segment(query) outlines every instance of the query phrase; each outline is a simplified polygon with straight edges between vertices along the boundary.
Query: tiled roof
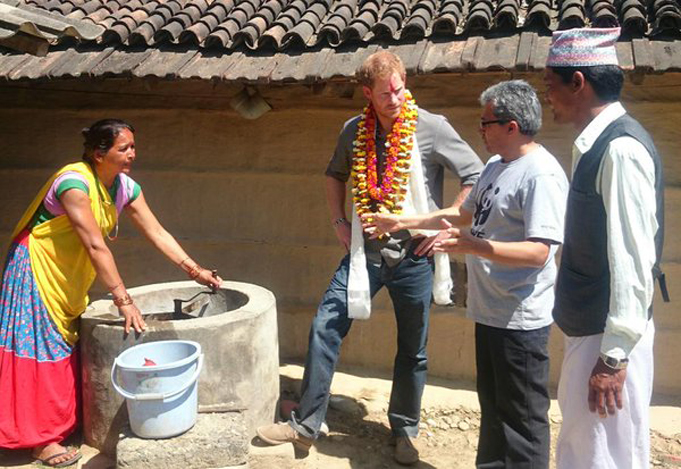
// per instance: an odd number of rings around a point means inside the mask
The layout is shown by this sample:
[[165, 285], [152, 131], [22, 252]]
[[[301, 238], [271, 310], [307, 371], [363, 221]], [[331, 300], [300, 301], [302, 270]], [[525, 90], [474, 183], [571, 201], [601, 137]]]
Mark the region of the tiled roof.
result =
[[0, 51], [0, 79], [27, 80], [40, 78], [128, 76], [173, 79], [205, 79], [262, 83], [281, 82], [313, 82], [353, 77], [357, 66], [367, 55], [381, 47], [392, 49], [404, 59], [410, 74], [543, 69], [552, 30], [582, 26], [599, 27], [622, 25], [622, 39], [617, 45], [620, 62], [625, 69], [647, 72], [681, 71], [681, 11], [676, 0], [21, 0], [26, 5], [63, 15], [70, 20], [88, 21], [106, 28], [96, 41], [68, 42], [54, 46], [46, 57], [40, 58]]
[[5, 46], [24, 38], [28, 37], [43, 41], [45, 46], [42, 51], [46, 52], [48, 44], [54, 44], [64, 37], [76, 38], [82, 40], [95, 40], [103, 34], [105, 29], [89, 20], [81, 20], [68, 17], [39, 8], [33, 8], [23, 4], [18, 0], [0, 0], [0, 40]]
[[284, 50], [300, 51], [317, 47], [336, 47], [347, 42], [399, 41], [449, 37], [470, 33], [533, 30], [547, 32], [551, 29], [563, 29], [582, 26], [605, 27], [622, 25], [624, 37], [681, 36], [681, 10], [677, 0], [128, 0], [22, 0], [25, 4], [63, 15], [70, 19], [87, 20], [107, 28], [100, 40], [107, 45], [138, 45], [156, 47], [165, 44], [189, 44], [201, 47], [232, 50], [242, 45], [249, 49]]

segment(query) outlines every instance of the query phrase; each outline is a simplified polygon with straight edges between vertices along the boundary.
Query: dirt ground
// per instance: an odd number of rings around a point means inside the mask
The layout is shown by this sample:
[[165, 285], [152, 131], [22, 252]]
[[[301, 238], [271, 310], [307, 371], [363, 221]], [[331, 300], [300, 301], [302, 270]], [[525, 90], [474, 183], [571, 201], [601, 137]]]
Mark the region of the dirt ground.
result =
[[[298, 459], [288, 466], [293, 469], [375, 469], [401, 467], [392, 460], [392, 449], [389, 445], [390, 433], [386, 414], [390, 388], [390, 379], [370, 377], [366, 372], [356, 373], [336, 373], [332, 387], [332, 398], [327, 418], [330, 431], [328, 436], [320, 439], [307, 457]], [[476, 394], [471, 388], [472, 384], [438, 380], [430, 380], [424, 392], [421, 429], [417, 443], [421, 456], [421, 462], [413, 467], [421, 469], [460, 469], [474, 467], [480, 417]], [[651, 468], [681, 468], [681, 400], [664, 399], [663, 404], [651, 406]], [[303, 367], [290, 365], [282, 367], [282, 398], [296, 400]], [[557, 403], [553, 400], [550, 413], [552, 441], [551, 468], [555, 468], [555, 443], [560, 427], [561, 418]], [[266, 469], [262, 466], [251, 469]]]
[[[307, 457], [298, 453], [294, 459], [290, 450], [277, 460], [252, 458], [247, 469], [269, 469], [278, 468], [301, 469], [378, 469], [403, 467], [396, 464], [392, 458], [392, 448], [389, 444], [390, 434], [386, 415], [391, 382], [386, 376], [378, 377], [374, 372], [336, 372], [332, 388], [332, 396], [327, 421], [330, 430], [327, 436], [320, 438]], [[421, 429], [417, 444], [421, 454], [421, 462], [413, 467], [419, 469], [448, 469], [473, 468], [479, 428], [479, 409], [475, 392], [471, 388], [472, 384], [430, 379], [424, 394]], [[681, 398], [664, 400], [657, 398], [651, 408], [651, 437], [652, 445], [651, 468], [681, 469]], [[303, 369], [300, 365], [285, 365], [281, 368], [282, 400], [296, 400]], [[82, 446], [84, 457], [74, 469], [114, 469], [115, 463], [88, 447]], [[0, 468], [35, 469], [42, 466], [32, 464], [26, 452], [0, 452]], [[554, 400], [549, 414], [552, 428], [552, 458], [551, 469], [555, 468], [553, 454], [561, 420], [557, 405]]]
[[[299, 469], [323, 468], [328, 469], [372, 469], [402, 467], [392, 461], [392, 449], [387, 443], [389, 439], [389, 433], [384, 413], [371, 413], [365, 416], [345, 414], [331, 409], [328, 420], [331, 431], [329, 436], [319, 441], [315, 450], [307, 458], [298, 460], [288, 467]], [[415, 468], [474, 468], [475, 452], [479, 430], [479, 411], [462, 408], [432, 407], [424, 410], [422, 416], [427, 424], [422, 430], [418, 445], [421, 455], [421, 461]], [[663, 436], [656, 432], [652, 432], [652, 453], [651, 466], [662, 468], [681, 468], [681, 434], [676, 438]], [[552, 439], [554, 443], [559, 430], [559, 423], [552, 425]], [[552, 446], [552, 457], [551, 468], [555, 468], [554, 457], [555, 446]]]

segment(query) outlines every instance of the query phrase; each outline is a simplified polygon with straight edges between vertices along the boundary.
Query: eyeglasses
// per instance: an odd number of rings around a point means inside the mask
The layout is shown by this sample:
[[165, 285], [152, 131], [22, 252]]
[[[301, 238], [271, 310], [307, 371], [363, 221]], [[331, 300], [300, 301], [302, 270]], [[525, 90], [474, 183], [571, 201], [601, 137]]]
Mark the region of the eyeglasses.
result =
[[509, 122], [508, 120], [503, 120], [499, 119], [497, 120], [489, 120], [487, 121], [481, 120], [479, 124], [481, 129], [484, 128], [489, 125], [496, 124], [505, 124]]

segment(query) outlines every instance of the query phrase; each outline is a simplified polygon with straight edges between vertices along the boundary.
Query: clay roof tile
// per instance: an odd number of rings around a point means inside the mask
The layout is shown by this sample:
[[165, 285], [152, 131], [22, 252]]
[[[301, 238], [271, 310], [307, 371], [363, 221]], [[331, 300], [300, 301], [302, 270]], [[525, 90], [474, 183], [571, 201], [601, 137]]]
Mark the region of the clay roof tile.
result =
[[520, 6], [518, 0], [499, 0], [493, 21], [495, 27], [501, 30], [511, 30], [517, 27], [520, 10]]
[[492, 23], [492, 15], [494, 10], [494, 6], [491, 0], [472, 0], [466, 23], [466, 29], [472, 31], [488, 30]]
[[433, 24], [433, 32], [436, 34], [442, 34], [455, 35], [457, 32], [457, 28], [460, 24], [462, 22], [464, 9], [464, 0], [442, 0], [439, 13]]
[[549, 29], [551, 22], [551, 0], [531, 0], [529, 4], [526, 18], [524, 26], [527, 29], [535, 29], [547, 31]]
[[681, 11], [677, 3], [673, 0], [655, 0], [652, 4], [652, 15], [654, 19], [652, 26], [652, 35], [669, 35], [678, 36], [681, 29]]
[[586, 22], [586, 18], [584, 0], [563, 0], [560, 2], [558, 30], [562, 30], [585, 27]]

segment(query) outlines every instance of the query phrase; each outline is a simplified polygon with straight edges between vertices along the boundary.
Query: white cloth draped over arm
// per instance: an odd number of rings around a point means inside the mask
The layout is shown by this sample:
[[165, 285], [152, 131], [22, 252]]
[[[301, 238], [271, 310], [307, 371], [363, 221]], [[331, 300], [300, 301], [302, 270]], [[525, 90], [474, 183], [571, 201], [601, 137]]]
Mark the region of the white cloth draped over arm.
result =
[[609, 144], [602, 161], [596, 190], [601, 194], [607, 215], [608, 258], [610, 270], [610, 295], [609, 312], [601, 345], [601, 352], [615, 358], [626, 358], [645, 332], [648, 320], [648, 310], [652, 302], [654, 287], [652, 268], [656, 259], [654, 236], [658, 227], [656, 216], [655, 173], [653, 160], [641, 143], [630, 137], [619, 137]]
[[[420, 153], [418, 150], [416, 136], [414, 138], [414, 146], [417, 151], [412, 151], [412, 157], [409, 187], [405, 199], [403, 210], [404, 215], [417, 214], [424, 214], [430, 212], [426, 190], [423, 168]], [[435, 304], [441, 305], [445, 306], [451, 304], [451, 293], [453, 286], [453, 282], [451, 278], [450, 260], [448, 253], [439, 252], [434, 254], [434, 272], [432, 293]], [[409, 230], [412, 236], [420, 234], [427, 236], [431, 236], [437, 234], [439, 230], [418, 230]]]
[[347, 289], [348, 317], [355, 319], [369, 319], [371, 312], [371, 305], [370, 282], [366, 262], [362, 224], [354, 206], [351, 225], [351, 241], [350, 258]]

